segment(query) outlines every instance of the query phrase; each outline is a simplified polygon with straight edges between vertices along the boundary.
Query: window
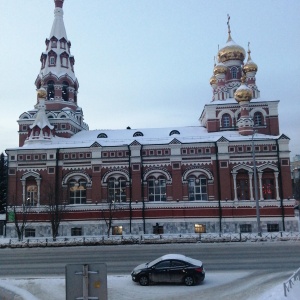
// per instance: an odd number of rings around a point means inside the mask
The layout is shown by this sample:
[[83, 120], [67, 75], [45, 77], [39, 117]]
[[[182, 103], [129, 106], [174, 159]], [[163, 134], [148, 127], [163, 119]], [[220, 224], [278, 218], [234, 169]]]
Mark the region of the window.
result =
[[179, 169], [180, 168], [180, 164], [178, 163], [173, 163], [172, 167], [173, 165], [173, 169]]
[[205, 151], [205, 153], [210, 153], [210, 151], [211, 153], [210, 148], [206, 148]]
[[66, 48], [66, 44], [65, 41], [60, 41], [60, 47], [61, 49], [65, 49]]
[[115, 157], [115, 153], [114, 152], [110, 152], [110, 157]]
[[22, 130], [25, 131], [27, 130], [27, 125], [22, 125]]
[[56, 48], [57, 46], [57, 41], [56, 40], [52, 40], [51, 42], [51, 46], [52, 48]]
[[143, 133], [138, 131], [139, 132], [135, 132], [133, 135], [133, 137], [144, 136]]
[[121, 202], [126, 202], [126, 181], [124, 177], [121, 177], [117, 179], [113, 177], [110, 177], [108, 181], [108, 199], [110, 203]]
[[284, 166], [289, 166], [289, 160], [286, 159], [282, 159], [281, 163], [283, 167]]
[[272, 146], [272, 151], [277, 151], [277, 146], [273, 145]]
[[26, 191], [27, 189], [27, 192], [26, 205], [31, 206], [36, 206], [38, 201], [38, 189], [37, 185], [28, 185]]
[[195, 149], [190, 149], [190, 154], [195, 154]]
[[35, 229], [31, 228], [25, 228], [25, 237], [35, 237]]
[[228, 166], [228, 162], [224, 161], [220, 162], [220, 167], [223, 168], [227, 168]]
[[189, 201], [200, 200], [208, 200], [207, 187], [207, 180], [205, 176], [201, 176], [198, 178], [197, 178], [193, 176], [188, 179], [188, 185]]
[[85, 204], [86, 202], [86, 181], [84, 180], [75, 181], [77, 180], [71, 180], [69, 184], [69, 200], [70, 204]]
[[260, 147], [259, 146], [255, 146], [255, 151], [258, 152], [260, 151]]
[[169, 136], [176, 134], [176, 135], [180, 135], [180, 132], [177, 130], [172, 130], [169, 134]]
[[76, 154], [74, 153], [71, 154], [71, 159], [76, 159]]
[[46, 160], [46, 155], [44, 154], [42, 154], [41, 157], [42, 160]]
[[200, 148], [201, 149], [197, 149], [198, 154], [201, 154], [202, 153], [202, 149]]
[[91, 158], [91, 153], [87, 153], [86, 156], [86, 158]]
[[154, 225], [153, 228], [153, 234], [162, 234], [164, 233], [163, 226], [160, 226], [159, 223], [156, 223], [155, 227]]
[[[236, 180], [237, 186], [237, 194], [238, 200], [249, 200], [249, 190], [248, 179], [242, 178], [240, 178]], [[242, 177], [247, 176], [243, 174]]]
[[26, 155], [26, 160], [31, 160], [31, 156], [30, 155]]
[[269, 147], [267, 146], [263, 146], [263, 151], [269, 151]]
[[252, 231], [252, 225], [250, 224], [240, 224], [240, 233], [251, 233]]
[[236, 79], [237, 77], [237, 69], [238, 68], [232, 67], [230, 71], [231, 71], [231, 75], [232, 79]]
[[267, 224], [267, 231], [270, 232], [278, 232], [279, 230], [279, 224]]
[[50, 80], [49, 82], [48, 80], [47, 87], [47, 99], [49, 100], [53, 100], [55, 96], [54, 87], [54, 81]]
[[13, 168], [9, 168], [9, 175], [15, 175], [16, 173], [16, 169]]
[[107, 152], [103, 152], [102, 155], [103, 157], [107, 157], [108, 155], [108, 153]]
[[64, 154], [64, 159], [69, 159], [69, 154]]
[[53, 167], [49, 167], [48, 170], [48, 174], [54, 174], [55, 172], [55, 168]]
[[153, 177], [150, 177], [148, 180], [148, 197], [149, 201], [166, 201], [166, 179], [161, 176], [157, 178]]
[[231, 124], [230, 119], [231, 119], [229, 114], [226, 113], [222, 115], [222, 118], [221, 125], [223, 128], [227, 128], [230, 127]]
[[167, 261], [162, 261], [156, 264], [155, 267], [157, 269], [161, 269], [170, 268], [171, 265], [170, 260], [165, 260]]
[[182, 149], [182, 154], [187, 154], [187, 149]]
[[164, 150], [164, 155], [169, 155], [169, 150]]
[[206, 231], [206, 225], [202, 224], [195, 224], [194, 229], [196, 234], [197, 233], [205, 233]]
[[154, 155], [154, 150], [150, 150], [149, 153], [149, 155]]
[[162, 150], [157, 150], [157, 155], [162, 155]]
[[96, 137], [99, 138], [107, 138], [107, 135], [105, 133], [101, 133]]
[[254, 126], [262, 126], [263, 124], [263, 116], [261, 112], [255, 112], [254, 115], [253, 119], [254, 121]]
[[100, 167], [98, 166], [94, 166], [93, 169], [94, 172], [100, 172]]
[[241, 146], [238, 147], [238, 152], [243, 152], [243, 147]]
[[71, 228], [71, 236], [82, 236], [82, 228], [81, 227], [77, 228], [79, 227], [74, 227], [76, 228]]
[[79, 158], [82, 158], [80, 159], [84, 158], [84, 154], [83, 153], [79, 153]]
[[68, 101], [69, 99], [69, 86], [68, 82], [64, 81], [63, 80], [62, 87], [62, 97], [64, 101]]
[[251, 152], [252, 151], [252, 147], [251, 146], [247, 146], [246, 149], [247, 152]]
[[118, 157], [122, 157], [123, 156], [123, 152], [119, 152], [117, 153]]
[[135, 171], [139, 171], [140, 169], [140, 165], [136, 164], [135, 163], [132, 167], [133, 170]]
[[11, 157], [11, 160], [15, 160], [15, 156], [13, 154]]
[[68, 62], [67, 57], [61, 57], [61, 61], [62, 67], [68, 67]]
[[112, 231], [112, 235], [122, 235], [122, 228], [123, 230], [122, 226], [113, 226]]
[[54, 159], [54, 155], [52, 154], [50, 154], [49, 157], [50, 159]]
[[50, 66], [55, 66], [55, 57], [54, 56], [50, 56], [49, 61]]
[[275, 199], [274, 179], [264, 179], [263, 177], [262, 181], [263, 197], [266, 200], [271, 199]]

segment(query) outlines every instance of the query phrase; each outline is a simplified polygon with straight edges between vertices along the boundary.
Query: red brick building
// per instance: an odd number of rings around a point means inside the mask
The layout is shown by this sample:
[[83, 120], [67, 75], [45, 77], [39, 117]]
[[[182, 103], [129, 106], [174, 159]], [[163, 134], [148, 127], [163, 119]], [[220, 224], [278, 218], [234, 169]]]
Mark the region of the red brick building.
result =
[[[51, 226], [49, 220], [49, 199], [55, 198], [58, 203], [65, 206], [59, 230], [59, 235], [105, 235], [108, 219], [112, 220], [113, 233], [134, 234], [160, 232], [171, 233], [218, 232], [257, 232], [256, 199], [259, 204], [262, 231], [298, 230], [298, 225], [294, 216], [290, 170], [289, 138], [279, 131], [278, 100], [262, 100], [256, 82], [257, 65], [252, 61], [249, 46], [247, 56], [244, 49], [233, 41], [228, 19], [228, 39], [224, 47], [220, 48], [210, 81], [213, 91], [213, 98], [205, 105], [199, 120], [199, 126], [113, 130], [90, 130], [87, 124], [83, 122], [83, 113], [77, 98], [79, 84], [74, 72], [75, 60], [70, 50], [71, 44], [67, 37], [63, 20], [63, 0], [55, 0], [55, 17], [50, 36], [46, 40], [46, 49], [40, 57], [41, 69], [35, 82], [37, 90], [37, 102], [32, 110], [22, 113], [19, 118], [19, 147], [7, 150], [9, 169], [8, 213], [14, 206], [20, 216], [27, 206], [27, 235], [51, 236]], [[14, 223], [8, 220], [6, 231], [8, 236], [14, 236]]]

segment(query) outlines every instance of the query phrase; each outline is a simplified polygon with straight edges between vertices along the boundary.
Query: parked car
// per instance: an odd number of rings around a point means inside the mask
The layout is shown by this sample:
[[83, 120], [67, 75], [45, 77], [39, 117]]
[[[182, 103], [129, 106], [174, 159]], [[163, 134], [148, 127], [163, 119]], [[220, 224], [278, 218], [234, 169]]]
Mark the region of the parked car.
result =
[[201, 261], [179, 254], [167, 254], [156, 259], [150, 262], [139, 265], [131, 271], [132, 280], [135, 282], [139, 282], [140, 285], [145, 286], [151, 283], [183, 283], [188, 286], [191, 286], [195, 284], [203, 281], [205, 277], [205, 270]]

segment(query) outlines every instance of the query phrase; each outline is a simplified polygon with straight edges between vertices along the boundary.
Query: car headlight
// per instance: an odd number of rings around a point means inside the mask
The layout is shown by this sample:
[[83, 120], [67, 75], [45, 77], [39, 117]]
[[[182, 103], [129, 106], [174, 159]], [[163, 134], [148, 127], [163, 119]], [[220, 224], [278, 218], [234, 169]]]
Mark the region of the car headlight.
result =
[[137, 271], [133, 271], [132, 273], [133, 275], [137, 275], [142, 271], [140, 270], [135, 270]]

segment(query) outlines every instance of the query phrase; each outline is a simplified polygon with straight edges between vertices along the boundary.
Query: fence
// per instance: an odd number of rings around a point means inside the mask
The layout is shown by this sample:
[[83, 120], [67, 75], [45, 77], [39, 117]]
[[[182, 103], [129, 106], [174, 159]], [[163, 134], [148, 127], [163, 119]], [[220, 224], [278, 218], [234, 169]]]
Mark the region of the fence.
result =
[[232, 242], [253, 242], [276, 241], [300, 241], [300, 233], [296, 232], [270, 232], [268, 233], [263, 233], [261, 237], [253, 233], [231, 233], [222, 234], [212, 233], [190, 234], [167, 234], [123, 235], [113, 235], [109, 237], [105, 236], [57, 237], [55, 241], [51, 238], [27, 238], [22, 241], [19, 241], [15, 238], [10, 239], [6, 238], [0, 238], [0, 248], [19, 248], [42, 247], [82, 246], [95, 245], [113, 245], [136, 244], [156, 244], [179, 243], [209, 243]]
[[[291, 292], [292, 288], [297, 284], [300, 285], [300, 268], [287, 280], [287, 281], [283, 283], [284, 287], [284, 293], [285, 297], [288, 297], [288, 293]], [[295, 284], [296, 281], [299, 281], [299, 282]]]

